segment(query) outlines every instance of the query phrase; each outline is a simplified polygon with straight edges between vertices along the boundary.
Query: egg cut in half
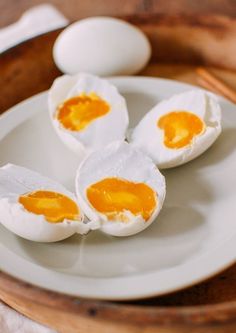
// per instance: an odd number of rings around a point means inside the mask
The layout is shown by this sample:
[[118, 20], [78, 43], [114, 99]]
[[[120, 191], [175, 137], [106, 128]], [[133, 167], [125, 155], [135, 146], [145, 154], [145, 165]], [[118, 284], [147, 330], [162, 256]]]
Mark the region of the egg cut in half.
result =
[[77, 203], [75, 196], [61, 185], [56, 182], [28, 169], [10, 164], [8, 164], [0, 169], [0, 223], [17, 235], [29, 240], [41, 242], [52, 242], [62, 240], [69, 237], [75, 233], [84, 234], [89, 231], [89, 226], [84, 223], [84, 217], [82, 212]]
[[73, 76], [64, 75], [56, 79], [49, 91], [48, 102], [51, 121], [59, 136], [64, 143], [81, 157], [114, 141], [126, 139], [125, 138], [129, 122], [128, 113], [125, 99], [119, 93], [116, 87], [104, 79], [88, 74], [81, 73]]
[[115, 142], [98, 151], [92, 153], [83, 161], [78, 170], [76, 180], [76, 190], [78, 201], [85, 214], [92, 222], [100, 224], [100, 230], [108, 234], [116, 236], [127, 236], [135, 234], [141, 231], [150, 225], [155, 219], [161, 210], [164, 200], [166, 191], [165, 186], [165, 179], [150, 158], [137, 149], [125, 142]]
[[174, 96], [157, 104], [151, 111], [147, 113], [132, 132], [130, 138], [130, 143], [144, 152], [149, 155], [159, 168], [168, 168], [177, 166], [187, 162], [197, 157], [209, 148], [217, 138], [221, 132], [221, 110], [215, 96], [200, 90], [195, 90], [183, 93]]

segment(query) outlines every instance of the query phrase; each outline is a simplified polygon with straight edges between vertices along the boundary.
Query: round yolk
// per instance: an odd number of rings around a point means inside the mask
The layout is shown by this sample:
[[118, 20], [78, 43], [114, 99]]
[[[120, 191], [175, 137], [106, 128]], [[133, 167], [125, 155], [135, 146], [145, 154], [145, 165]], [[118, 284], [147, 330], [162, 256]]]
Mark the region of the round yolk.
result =
[[92, 92], [91, 94], [87, 95], [83, 94], [69, 99], [59, 106], [57, 110], [56, 117], [64, 128], [73, 131], [80, 131], [86, 128], [90, 123], [99, 118], [105, 115], [110, 111], [110, 107], [108, 103]]
[[34, 192], [28, 193], [20, 196], [19, 201], [24, 207], [28, 211], [35, 214], [40, 215], [44, 215], [45, 219], [49, 222], [57, 223], [58, 222], [63, 222], [64, 219], [73, 220], [79, 220], [80, 214], [77, 204], [73, 200], [66, 196], [62, 194], [56, 192], [40, 190]]
[[91, 185], [87, 190], [87, 197], [92, 206], [99, 212], [106, 215], [109, 220], [118, 219], [124, 222], [128, 222], [129, 219], [126, 213], [128, 211], [137, 216], [141, 215], [146, 222], [149, 219], [155, 210], [157, 203], [156, 192], [147, 185], [143, 183], [135, 183], [124, 179], [114, 178], [106, 178]]
[[204, 123], [199, 117], [192, 113], [185, 111], [174, 111], [176, 112], [171, 112], [161, 117], [158, 121], [157, 126], [164, 130], [164, 144], [169, 148], [178, 149], [186, 146], [191, 144], [193, 138], [197, 135], [201, 134], [204, 129]]

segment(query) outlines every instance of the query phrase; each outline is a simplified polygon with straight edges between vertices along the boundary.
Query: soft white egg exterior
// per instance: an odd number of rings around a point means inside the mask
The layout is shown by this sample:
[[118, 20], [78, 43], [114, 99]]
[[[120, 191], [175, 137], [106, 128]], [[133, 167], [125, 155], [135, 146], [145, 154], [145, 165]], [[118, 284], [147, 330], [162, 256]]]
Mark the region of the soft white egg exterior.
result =
[[65, 220], [60, 223], [51, 223], [47, 221], [43, 215], [39, 215], [28, 212], [18, 201], [19, 196], [23, 194], [37, 190], [49, 190], [61, 193], [67, 196], [76, 202], [75, 196], [61, 185], [54, 181], [42, 176], [39, 174], [25, 168], [10, 164], [0, 168], [0, 210], [1, 214], [0, 219], [1, 224], [17, 235], [29, 240], [40, 242], [50, 242], [59, 241], [69, 237], [76, 233], [84, 234], [88, 232], [88, 226], [83, 221], [83, 214], [80, 208], [81, 221], [75, 221]]
[[[93, 153], [83, 161], [77, 172], [76, 183], [76, 191], [79, 204], [85, 214], [91, 221], [90, 223], [100, 224], [100, 230], [108, 234], [116, 236], [127, 236], [135, 234], [147, 228], [155, 219], [161, 210], [164, 200], [166, 191], [165, 184], [165, 179], [151, 160], [151, 159], [141, 152], [125, 142], [117, 142], [109, 145], [103, 149]], [[148, 221], [145, 221], [142, 216], [135, 216], [129, 212], [126, 213], [130, 218], [130, 222], [113, 221], [109, 221], [105, 215], [96, 211], [89, 202], [86, 195], [86, 191], [89, 186], [107, 177], [116, 177], [125, 179], [134, 182], [143, 182], [150, 186], [157, 194], [157, 206], [151, 217]]]
[[[119, 140], [124, 140], [125, 138], [129, 123], [128, 113], [125, 99], [120, 95], [116, 87], [109, 83], [108, 81], [89, 74], [81, 73], [73, 76], [65, 75], [60, 77], [55, 80], [49, 92], [48, 101], [50, 117], [54, 128], [61, 139], [65, 144], [81, 158], [83, 158], [87, 154], [104, 146], [111, 142]], [[55, 117], [57, 107], [66, 100], [72, 97], [80, 95], [84, 93], [87, 94], [94, 93], [107, 102], [110, 107], [110, 111], [105, 115], [94, 120], [84, 129], [80, 131], [72, 131], [65, 129]]]
[[[129, 140], [132, 145], [140, 149], [145, 153], [149, 155], [159, 168], [169, 168], [181, 165], [199, 156], [213, 144], [221, 132], [221, 109], [217, 100], [212, 94], [199, 90], [188, 91], [174, 96], [157, 104], [151, 111], [147, 113], [132, 132]], [[172, 111], [188, 111], [198, 116], [205, 124], [205, 131], [201, 134], [194, 137], [191, 144], [185, 147], [177, 149], [173, 149], [169, 148], [164, 145], [164, 131], [157, 126], [157, 123], [160, 117]]]
[[129, 75], [137, 73], [146, 65], [150, 58], [151, 54], [151, 49], [149, 41], [142, 31], [127, 22], [115, 18], [103, 17], [92, 17], [74, 23], [61, 32], [54, 45], [53, 52], [54, 60], [57, 66], [63, 73], [72, 74], [80, 72], [89, 72], [96, 75], [106, 76], [117, 75]]

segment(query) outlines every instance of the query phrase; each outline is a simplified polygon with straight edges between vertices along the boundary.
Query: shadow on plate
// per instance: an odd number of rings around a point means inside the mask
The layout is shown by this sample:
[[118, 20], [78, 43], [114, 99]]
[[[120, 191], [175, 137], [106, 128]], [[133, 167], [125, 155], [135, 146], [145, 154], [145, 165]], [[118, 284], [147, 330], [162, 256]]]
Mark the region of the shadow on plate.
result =
[[141, 92], [124, 92], [126, 93], [122, 93], [123, 97], [126, 99], [128, 110], [132, 110], [129, 113], [130, 120], [129, 127], [131, 128], [135, 127], [144, 116], [144, 115], [152, 109], [158, 102], [157, 98], [154, 96], [150, 94], [145, 94]]
[[215, 165], [230, 156], [236, 149], [236, 129], [234, 128], [225, 128], [217, 140], [210, 149], [205, 152], [202, 156], [200, 161], [202, 167], [213, 165]]
[[22, 250], [33, 262], [45, 267], [68, 274], [82, 276], [101, 278], [102, 277], [114, 277], [145, 273], [168, 268], [172, 268], [188, 261], [198, 253], [206, 239], [208, 235], [208, 227], [204, 222], [204, 217], [196, 210], [191, 207], [179, 206], [166, 206], [156, 221], [148, 228], [138, 235], [122, 238], [109, 236], [97, 231], [92, 232], [86, 236], [75, 235], [68, 239], [62, 242], [53, 244], [43, 244], [33, 243], [19, 238], [18, 241]]

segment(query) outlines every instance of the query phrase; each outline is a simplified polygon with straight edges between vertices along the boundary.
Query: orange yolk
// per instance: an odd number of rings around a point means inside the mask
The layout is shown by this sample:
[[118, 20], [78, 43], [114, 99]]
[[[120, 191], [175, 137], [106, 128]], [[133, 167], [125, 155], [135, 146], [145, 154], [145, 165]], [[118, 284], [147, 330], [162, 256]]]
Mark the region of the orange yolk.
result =
[[96, 183], [91, 185], [87, 190], [87, 197], [92, 206], [99, 212], [106, 215], [109, 221], [115, 218], [119, 218], [122, 222], [128, 222], [128, 217], [125, 211], [129, 211], [135, 216], [141, 215], [146, 222], [149, 219], [153, 213], [155, 209], [157, 204], [156, 192], [147, 185], [143, 183], [135, 183], [124, 179], [114, 178], [106, 178]]
[[79, 220], [80, 214], [78, 207], [74, 201], [68, 197], [62, 194], [56, 192], [40, 190], [34, 192], [28, 193], [20, 196], [19, 201], [24, 207], [28, 211], [35, 214], [40, 215], [44, 215], [45, 219], [49, 222], [56, 223], [61, 222], [65, 219], [72, 220]]
[[92, 92], [91, 94], [87, 95], [83, 94], [69, 99], [59, 106], [57, 110], [56, 117], [64, 128], [73, 131], [80, 131], [86, 128], [90, 123], [99, 118], [105, 115], [110, 111], [110, 107], [108, 103]]
[[171, 112], [161, 117], [158, 121], [157, 126], [164, 130], [164, 144], [169, 148], [178, 149], [186, 146], [191, 144], [193, 138], [197, 135], [201, 134], [204, 129], [204, 123], [199, 117], [192, 113], [185, 111], [174, 111], [176, 112]]

